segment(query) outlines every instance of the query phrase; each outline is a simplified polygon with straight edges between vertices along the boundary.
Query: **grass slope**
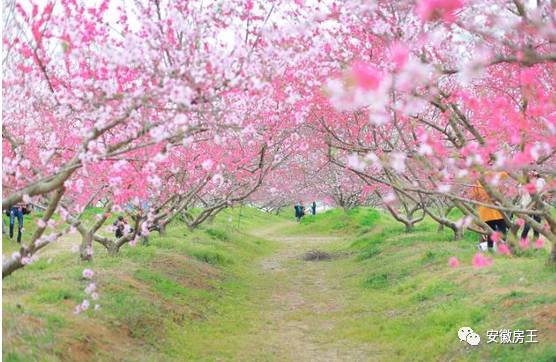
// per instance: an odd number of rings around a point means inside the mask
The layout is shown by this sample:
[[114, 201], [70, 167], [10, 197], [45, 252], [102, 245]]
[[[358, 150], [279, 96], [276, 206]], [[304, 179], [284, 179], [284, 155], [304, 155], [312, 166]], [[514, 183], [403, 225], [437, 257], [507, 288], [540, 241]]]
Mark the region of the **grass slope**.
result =
[[[224, 211], [210, 224], [190, 233], [176, 222], [164, 237], [152, 236], [150, 246], [124, 247], [120, 256], [110, 257], [97, 248], [92, 268], [96, 271], [102, 309], [74, 316], [72, 308], [84, 298], [81, 270], [88, 265], [77, 262], [77, 255], [60, 248], [24, 269], [3, 281], [3, 361], [112, 360], [139, 361], [224, 360], [293, 360], [290, 337], [304, 337], [298, 348], [308, 347], [307, 356], [319, 355], [318, 345], [324, 353], [332, 353], [330, 346], [344, 345], [356, 356], [368, 356], [368, 360], [556, 361], [556, 273], [544, 266], [547, 250], [530, 250], [513, 259], [494, 254], [493, 266], [477, 270], [470, 265], [478, 236], [468, 233], [465, 240], [454, 242], [450, 231], [439, 231], [433, 222], [425, 220], [410, 234], [389, 216], [373, 209], [333, 210], [306, 218], [299, 224], [247, 208]], [[486, 329], [537, 329], [539, 343], [514, 345], [486, 344]], [[471, 347], [457, 339], [457, 330], [463, 326], [471, 326], [483, 339], [481, 346]], [[304, 250], [316, 247], [334, 256], [328, 261], [305, 262], [300, 257]], [[461, 266], [454, 270], [446, 265], [451, 255], [460, 258]], [[321, 354], [321, 358], [347, 360], [349, 355]], [[3, 253], [10, 252], [16, 242], [4, 240]]]
[[[272, 243], [248, 235], [243, 231], [269, 221], [269, 216], [247, 208], [240, 210], [226, 210], [212, 223], [192, 232], [179, 225], [171, 226], [164, 237], [153, 235], [150, 246], [124, 247], [118, 257], [110, 257], [95, 245], [95, 261], [91, 264], [78, 262], [78, 256], [68, 251], [61, 251], [55, 255], [44, 258], [3, 280], [3, 361], [108, 360], [172, 360], [197, 359], [211, 355], [225, 358], [234, 345], [247, 342], [228, 337], [238, 330], [248, 330], [256, 325], [257, 320], [249, 316], [257, 301], [249, 289], [253, 261], [272, 251]], [[74, 315], [72, 310], [85, 296], [83, 289], [88, 283], [80, 278], [84, 267], [91, 267], [95, 272], [100, 295], [101, 310]], [[5, 253], [16, 249], [15, 242], [5, 239], [2, 246]], [[214, 340], [223, 340], [224, 335], [228, 344], [213, 345]], [[29, 218], [26, 223], [28, 233], [34, 223]], [[239, 220], [242, 232], [236, 229]]]
[[[556, 361], [556, 272], [545, 266], [548, 250], [530, 250], [517, 257], [510, 258], [493, 254], [493, 266], [477, 270], [471, 266], [471, 260], [476, 251], [478, 236], [467, 232], [464, 240], [453, 242], [451, 230], [438, 231], [436, 224], [429, 220], [419, 224], [413, 233], [404, 233], [404, 228], [389, 216], [370, 209], [356, 209], [344, 214], [341, 210], [332, 210], [302, 222], [297, 228], [301, 231], [348, 234], [354, 238], [350, 248], [355, 257], [338, 261], [331, 274], [343, 279], [347, 289], [360, 291], [350, 308], [333, 317], [347, 321], [342, 328], [337, 329], [331, 339], [359, 340], [375, 344], [384, 360], [411, 360], [418, 361], [441, 360]], [[486, 344], [486, 331], [490, 329], [538, 329], [538, 344]], [[470, 326], [482, 337], [482, 344], [472, 348], [457, 339], [457, 330], [463, 326]], [[447, 266], [448, 258], [454, 255], [461, 259], [460, 267], [453, 269]]]

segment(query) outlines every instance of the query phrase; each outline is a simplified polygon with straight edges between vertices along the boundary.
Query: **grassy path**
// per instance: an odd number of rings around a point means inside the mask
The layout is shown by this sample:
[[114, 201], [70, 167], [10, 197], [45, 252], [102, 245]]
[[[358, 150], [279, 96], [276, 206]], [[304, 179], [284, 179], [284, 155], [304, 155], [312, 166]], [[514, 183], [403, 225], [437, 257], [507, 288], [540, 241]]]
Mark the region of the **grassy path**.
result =
[[[116, 257], [108, 256], [97, 244], [93, 263], [81, 263], [70, 249], [80, 241], [78, 235], [68, 235], [42, 251], [40, 259], [3, 282], [3, 361], [385, 361], [402, 360], [422, 361], [439, 360], [462, 361], [556, 361], [556, 276], [542, 264], [547, 256], [547, 250], [529, 250], [513, 258], [492, 254], [494, 265], [478, 270], [471, 267], [475, 236], [454, 243], [449, 232], [439, 233], [434, 222], [424, 222], [412, 233], [403, 233], [403, 227], [387, 216], [370, 209], [349, 211], [333, 210], [305, 220], [301, 224], [248, 209], [242, 210], [241, 229], [235, 227], [240, 211], [236, 209], [225, 212], [212, 224], [191, 232], [179, 224], [173, 225], [165, 236], [153, 235], [150, 246], [125, 247]], [[539, 329], [539, 343], [511, 346], [495, 343], [471, 347], [457, 340], [457, 330], [462, 326], [471, 326], [485, 339], [487, 329]], [[83, 291], [87, 283], [81, 276], [84, 267], [93, 267], [100, 292], [101, 310], [74, 315], [73, 308], [87, 296]], [[331, 259], [316, 261], [304, 260], [305, 253], [315, 250], [327, 253]], [[454, 269], [447, 267], [447, 258], [456, 254], [462, 263]], [[3, 251], [8, 256], [18, 246], [12, 241], [4, 240]]]
[[[324, 237], [319, 235], [285, 236], [282, 232], [292, 227], [294, 223], [284, 222], [265, 229], [256, 230], [253, 234], [277, 242], [280, 246], [276, 252], [262, 260], [258, 266], [258, 294], [267, 298], [261, 301], [260, 308], [263, 330], [257, 331], [258, 356], [244, 356], [247, 358], [294, 361], [294, 360], [315, 361], [364, 361], [372, 360], [372, 345], [351, 342], [334, 338], [335, 330], [342, 324], [349, 323], [344, 312], [355, 296], [342, 281], [342, 275], [338, 275], [337, 263], [347, 256], [334, 251], [345, 246], [345, 240], [335, 236]], [[313, 250], [326, 251], [333, 257], [329, 260], [311, 261], [303, 260], [304, 254]]]

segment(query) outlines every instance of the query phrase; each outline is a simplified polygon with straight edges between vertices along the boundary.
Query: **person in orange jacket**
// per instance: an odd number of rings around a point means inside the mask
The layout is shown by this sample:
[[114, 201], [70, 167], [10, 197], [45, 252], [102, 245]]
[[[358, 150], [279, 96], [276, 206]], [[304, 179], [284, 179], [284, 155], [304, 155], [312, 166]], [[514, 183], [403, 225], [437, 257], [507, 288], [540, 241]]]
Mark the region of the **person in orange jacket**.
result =
[[[480, 220], [488, 224], [490, 228], [496, 232], [500, 232], [505, 236], [508, 228], [503, 215], [501, 211], [491, 208], [483, 206], [478, 206], [478, 212]], [[485, 203], [493, 204], [493, 200], [489, 196], [484, 187], [478, 180], [472, 191], [472, 197], [476, 200]], [[492, 238], [492, 234], [488, 235], [487, 245], [490, 250], [494, 245], [494, 241]], [[501, 179], [509, 176], [504, 171], [498, 174]]]

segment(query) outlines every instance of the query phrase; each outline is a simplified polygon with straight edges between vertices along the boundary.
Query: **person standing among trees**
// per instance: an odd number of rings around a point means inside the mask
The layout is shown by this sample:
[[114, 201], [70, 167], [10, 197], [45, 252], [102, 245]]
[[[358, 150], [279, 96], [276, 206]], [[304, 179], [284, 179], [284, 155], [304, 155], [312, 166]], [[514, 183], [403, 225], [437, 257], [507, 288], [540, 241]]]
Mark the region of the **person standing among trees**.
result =
[[[529, 208], [532, 201], [532, 199], [528, 191], [524, 187], [520, 187], [520, 192], [521, 196], [520, 201], [520, 205], [523, 210]], [[532, 171], [530, 175], [535, 183], [537, 189], [542, 190], [546, 184], [546, 181], [542, 178], [540, 176], [536, 171]], [[523, 230], [521, 235], [521, 239], [527, 239], [531, 226], [529, 223], [526, 223]], [[535, 221], [540, 222], [542, 218], [538, 215], [533, 215], [532, 217]], [[540, 237], [540, 233], [534, 229], [534, 238], [537, 239]]]
[[311, 211], [312, 215], [316, 215], [316, 203], [314, 200], [311, 206]]
[[116, 238], [120, 238], [123, 237], [124, 233], [124, 230], [126, 226], [127, 222], [122, 215], [119, 215], [117, 220], [113, 223], [113, 225], [115, 228], [115, 236]]
[[9, 232], [9, 236], [11, 240], [13, 238], [15, 219], [16, 217], [18, 221], [18, 230], [17, 243], [21, 243], [22, 234], [23, 226], [23, 215], [29, 213], [26, 205], [22, 203], [19, 203], [14, 206], [10, 207], [9, 212], [10, 221]]
[[295, 215], [297, 222], [300, 222], [301, 219], [304, 215], [304, 208], [301, 201], [299, 201], [294, 207], [295, 211]]
[[[507, 225], [505, 221], [504, 216], [499, 210], [479, 205], [478, 208], [479, 219], [484, 222], [495, 232], [502, 233], [504, 238], [507, 235]], [[478, 180], [471, 192], [474, 199], [481, 202], [490, 204], [494, 203], [479, 180]], [[492, 249], [494, 246], [493, 233], [489, 233], [487, 241], [487, 245], [488, 249]], [[506, 172], [502, 172], [497, 175], [501, 178], [506, 178], [507, 176]]]

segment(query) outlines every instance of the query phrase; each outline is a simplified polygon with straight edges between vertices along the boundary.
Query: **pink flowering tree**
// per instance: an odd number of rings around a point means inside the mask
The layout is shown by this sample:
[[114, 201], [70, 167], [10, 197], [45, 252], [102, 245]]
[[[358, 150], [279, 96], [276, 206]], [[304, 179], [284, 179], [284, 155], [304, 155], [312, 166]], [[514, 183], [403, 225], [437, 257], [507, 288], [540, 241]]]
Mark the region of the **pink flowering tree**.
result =
[[[335, 160], [365, 179], [369, 185], [381, 184], [391, 188], [397, 199], [409, 200], [437, 221], [453, 229], [457, 236], [461, 228], [478, 227], [489, 234], [494, 232], [477, 216], [476, 207], [480, 205], [500, 210], [510, 227], [510, 246], [515, 247], [515, 216], [530, 224], [554, 245], [556, 226], [549, 202], [554, 188], [555, 121], [554, 114], [554, 49], [551, 45], [554, 37], [554, 3], [526, 4], [520, 1], [499, 1], [486, 5], [480, 2], [422, 0], [414, 2], [397, 2], [369, 7], [353, 2], [347, 2], [333, 9], [315, 42], [322, 41], [326, 50], [315, 62], [329, 73], [313, 72], [311, 81], [304, 80], [313, 95], [313, 122], [327, 138]], [[532, 200], [526, 208], [517, 203], [519, 190], [527, 190]], [[446, 210], [456, 207], [465, 215], [456, 222], [448, 221]], [[479, 183], [489, 197], [478, 200], [473, 191]], [[538, 182], [530, 177], [530, 170], [537, 170], [546, 182]], [[535, 222], [532, 215], [541, 215], [543, 222]], [[556, 248], [552, 248], [551, 261], [556, 259]], [[322, 99], [323, 84], [328, 99]], [[471, 60], [467, 54], [479, 54]], [[330, 39], [342, 39], [340, 44]], [[312, 47], [306, 51], [313, 56]]]
[[[78, 214], [86, 205], [91, 192], [85, 178], [92, 177], [112, 188], [99, 197], [117, 206], [126, 196], [118, 195], [126, 186], [125, 181], [118, 187], [118, 177], [125, 178], [126, 167], [120, 168], [118, 163], [136, 157], [142, 152], [155, 159], [172, 145], [181, 144], [186, 148], [189, 139], [201, 133], [240, 126], [239, 118], [224, 120], [224, 115], [229, 112], [223, 99], [228, 96], [255, 95], [264, 90], [264, 85], [275, 70], [260, 57], [267, 45], [262, 33], [274, 7], [207, 4], [185, 1], [164, 2], [154, 1], [137, 2], [126, 8], [114, 1], [104, 1], [92, 6], [84, 2], [63, 1], [37, 4], [22, 2], [13, 5], [10, 23], [17, 30], [5, 33], [4, 43], [10, 52], [4, 63], [3, 134], [3, 210], [21, 201], [39, 200], [46, 208], [41, 224], [47, 225], [60, 204], [67, 205], [76, 200], [72, 227], [81, 225]], [[3, 262], [3, 276], [9, 275], [55, 238], [44, 238], [44, 229], [41, 225], [18, 254]], [[139, 180], [156, 184], [162, 179], [149, 160], [136, 171]], [[84, 233], [92, 236], [103, 221], [103, 217]]]

